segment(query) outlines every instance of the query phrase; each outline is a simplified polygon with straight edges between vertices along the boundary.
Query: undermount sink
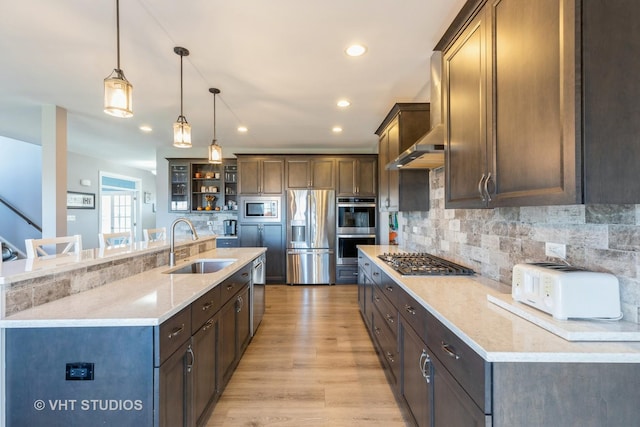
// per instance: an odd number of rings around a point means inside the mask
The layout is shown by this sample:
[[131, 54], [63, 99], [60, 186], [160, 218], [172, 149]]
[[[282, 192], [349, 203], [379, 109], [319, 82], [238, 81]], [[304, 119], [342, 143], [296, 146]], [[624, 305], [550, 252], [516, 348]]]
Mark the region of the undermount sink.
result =
[[164, 274], [203, 274], [216, 272], [232, 264], [238, 260], [235, 259], [199, 259], [193, 261], [190, 263], [183, 266], [165, 271]]

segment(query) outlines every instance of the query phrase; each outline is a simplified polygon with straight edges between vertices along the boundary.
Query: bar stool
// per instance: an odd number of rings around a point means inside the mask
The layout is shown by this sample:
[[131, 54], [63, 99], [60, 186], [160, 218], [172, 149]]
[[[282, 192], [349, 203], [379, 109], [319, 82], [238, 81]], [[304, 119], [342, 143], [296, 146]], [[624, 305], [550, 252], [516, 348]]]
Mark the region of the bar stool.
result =
[[143, 236], [145, 242], [151, 242], [162, 241], [166, 240], [166, 227], [161, 227], [159, 228], [155, 228], [143, 229]]
[[[27, 258], [37, 258], [40, 256], [44, 256], [56, 254], [62, 254], [73, 253], [77, 255], [82, 251], [82, 235], [74, 235], [72, 236], [67, 236], [50, 238], [36, 239], [25, 239]], [[61, 252], [58, 252], [58, 246], [60, 246], [64, 245]], [[50, 252], [47, 251], [48, 248]]]
[[126, 232], [101, 233], [99, 233], [99, 247], [101, 248], [117, 246], [127, 245], [132, 243], [133, 239], [130, 231]]

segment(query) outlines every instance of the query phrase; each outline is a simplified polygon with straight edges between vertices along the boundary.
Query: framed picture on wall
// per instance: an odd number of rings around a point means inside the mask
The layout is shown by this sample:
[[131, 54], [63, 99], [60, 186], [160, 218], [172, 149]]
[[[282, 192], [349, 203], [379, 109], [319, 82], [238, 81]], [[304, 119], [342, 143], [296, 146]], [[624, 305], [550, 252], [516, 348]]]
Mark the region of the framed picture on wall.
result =
[[86, 193], [70, 191], [67, 191], [67, 209], [95, 209], [95, 193]]

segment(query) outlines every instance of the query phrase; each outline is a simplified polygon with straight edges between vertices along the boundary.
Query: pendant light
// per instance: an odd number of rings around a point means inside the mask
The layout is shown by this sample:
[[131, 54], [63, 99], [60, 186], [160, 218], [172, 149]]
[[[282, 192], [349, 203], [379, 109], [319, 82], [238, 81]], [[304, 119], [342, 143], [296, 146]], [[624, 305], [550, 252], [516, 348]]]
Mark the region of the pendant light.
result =
[[133, 87], [130, 82], [126, 79], [123, 72], [120, 67], [120, 46], [119, 23], [119, 0], [116, 0], [116, 18], [117, 40], [117, 66], [109, 76], [104, 79], [104, 112], [110, 115], [123, 118], [128, 118], [133, 116], [132, 105], [132, 93]]
[[222, 148], [217, 144], [216, 135], [216, 95], [220, 93], [220, 90], [216, 88], [210, 88], [209, 92], [213, 93], [214, 102], [213, 103], [213, 139], [211, 144], [209, 147], [209, 163], [218, 164], [222, 164]]
[[189, 55], [189, 51], [185, 48], [181, 47], [174, 47], [174, 52], [180, 56], [180, 95], [181, 99], [180, 101], [181, 105], [180, 114], [177, 120], [173, 125], [174, 140], [173, 145], [179, 148], [192, 148], [191, 139], [191, 128], [183, 114], [183, 57]]

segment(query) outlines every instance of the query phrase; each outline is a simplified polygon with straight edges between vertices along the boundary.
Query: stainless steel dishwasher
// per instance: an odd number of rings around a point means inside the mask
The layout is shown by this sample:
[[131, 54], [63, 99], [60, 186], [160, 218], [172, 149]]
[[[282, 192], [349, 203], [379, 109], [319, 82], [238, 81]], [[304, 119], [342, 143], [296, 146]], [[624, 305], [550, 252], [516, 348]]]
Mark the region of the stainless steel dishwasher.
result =
[[265, 273], [265, 255], [262, 254], [252, 262], [252, 277], [250, 289], [250, 297], [252, 302], [251, 307], [251, 336], [254, 336], [257, 329], [263, 317], [265, 309], [265, 286], [266, 282]]

